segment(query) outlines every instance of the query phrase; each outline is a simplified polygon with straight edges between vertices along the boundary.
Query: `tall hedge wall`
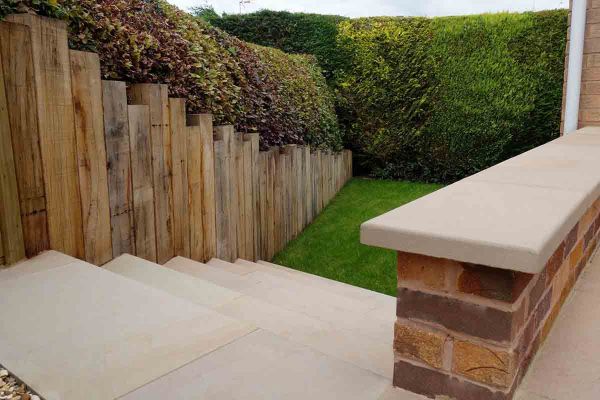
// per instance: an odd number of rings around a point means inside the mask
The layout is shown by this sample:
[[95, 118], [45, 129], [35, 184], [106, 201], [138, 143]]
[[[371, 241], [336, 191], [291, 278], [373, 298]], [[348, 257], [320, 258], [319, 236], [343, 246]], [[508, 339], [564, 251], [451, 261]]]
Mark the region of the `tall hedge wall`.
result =
[[255, 13], [245, 14], [225, 14], [221, 17], [215, 13], [209, 13], [205, 17], [211, 24], [224, 30], [240, 39], [265, 46], [278, 48], [288, 53], [305, 54], [312, 54], [316, 56], [327, 78], [332, 78], [335, 71], [339, 70], [345, 61], [344, 55], [340, 53], [336, 43], [339, 23], [347, 19], [342, 16], [299, 13], [293, 13], [282, 11], [263, 10]]
[[342, 144], [334, 108], [333, 96], [313, 56], [289, 55], [279, 50], [266, 48], [244, 42], [161, 0], [1, 0], [0, 5], [0, 18], [8, 13], [32, 10], [40, 14], [67, 19], [69, 23], [71, 48], [97, 51], [101, 59], [103, 76], [108, 79], [118, 79], [130, 82], [165, 83], [170, 84], [171, 96], [188, 98], [189, 112], [212, 112], [217, 123], [233, 123], [241, 132], [260, 132], [262, 146], [309, 142], [313, 145], [338, 149]]
[[453, 181], [472, 174], [554, 138], [559, 134], [564, 59], [567, 25], [567, 11], [560, 10], [536, 13], [485, 15], [428, 19], [414, 18], [390, 18], [364, 19], [342, 22], [338, 39], [351, 57], [351, 63], [338, 82], [348, 107], [352, 111], [351, 133], [366, 155], [370, 167], [380, 175], [432, 181]]
[[340, 19], [335, 30], [331, 21], [330, 34], [315, 36], [324, 42], [313, 44], [294, 34], [297, 22], [305, 18], [304, 30], [310, 31], [316, 25], [317, 17], [307, 18], [302, 14], [267, 12], [213, 19], [213, 23], [247, 40], [278, 46], [292, 51], [311, 52], [312, 48], [329, 50], [319, 53], [319, 62], [325, 66], [336, 65], [329, 83], [338, 94], [337, 101], [338, 115], [360, 165], [379, 176], [446, 182], [456, 180], [557, 137], [559, 131], [567, 21], [567, 9], [534, 13], [508, 13], [442, 18], [380, 18]]

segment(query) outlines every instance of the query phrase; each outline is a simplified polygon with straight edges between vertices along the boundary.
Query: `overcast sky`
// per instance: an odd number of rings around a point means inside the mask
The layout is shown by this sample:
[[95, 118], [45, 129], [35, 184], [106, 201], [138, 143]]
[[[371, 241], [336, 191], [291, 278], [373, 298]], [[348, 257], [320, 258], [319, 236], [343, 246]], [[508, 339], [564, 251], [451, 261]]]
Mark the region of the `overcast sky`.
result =
[[[243, 5], [242, 12], [249, 12], [266, 9], [341, 15], [352, 17], [389, 15], [394, 16], [440, 16], [484, 13], [485, 12], [539, 10], [561, 8], [568, 8], [568, 0], [365, 0], [243, 0], [251, 3]], [[195, 6], [212, 5], [217, 12], [238, 13], [240, 9], [239, 0], [167, 0], [185, 10]]]

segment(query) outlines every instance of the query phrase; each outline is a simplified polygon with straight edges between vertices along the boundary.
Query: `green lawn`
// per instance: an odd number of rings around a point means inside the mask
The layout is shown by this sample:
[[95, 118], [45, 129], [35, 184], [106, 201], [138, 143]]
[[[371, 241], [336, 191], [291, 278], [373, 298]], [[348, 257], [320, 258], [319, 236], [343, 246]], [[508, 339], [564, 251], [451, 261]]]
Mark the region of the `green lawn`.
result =
[[381, 214], [441, 188], [439, 185], [354, 178], [344, 187], [327, 207], [300, 236], [288, 244], [286, 248], [275, 256], [274, 263], [391, 295], [396, 295], [396, 269], [395, 252], [366, 246], [359, 243], [359, 228], [362, 223]]

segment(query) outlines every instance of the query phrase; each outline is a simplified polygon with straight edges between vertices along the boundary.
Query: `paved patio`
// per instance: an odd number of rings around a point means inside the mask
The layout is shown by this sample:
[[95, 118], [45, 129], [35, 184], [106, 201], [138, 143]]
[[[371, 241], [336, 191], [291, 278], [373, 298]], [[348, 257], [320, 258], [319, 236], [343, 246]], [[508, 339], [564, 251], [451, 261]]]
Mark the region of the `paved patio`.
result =
[[598, 250], [590, 264], [586, 268], [576, 284], [573, 292], [562, 309], [558, 318], [545, 343], [537, 355], [516, 397], [517, 400], [595, 400], [600, 399], [600, 330], [600, 253]]

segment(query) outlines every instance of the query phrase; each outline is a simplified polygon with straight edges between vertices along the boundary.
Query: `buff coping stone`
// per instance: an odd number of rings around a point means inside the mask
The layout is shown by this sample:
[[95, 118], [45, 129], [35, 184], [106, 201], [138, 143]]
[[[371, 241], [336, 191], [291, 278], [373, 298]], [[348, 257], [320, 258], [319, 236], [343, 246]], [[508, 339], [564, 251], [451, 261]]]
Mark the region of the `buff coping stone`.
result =
[[534, 274], [540, 273], [556, 249], [587, 210], [600, 195], [600, 127], [588, 127], [570, 135], [562, 137], [412, 202], [364, 223], [361, 227], [361, 243], [373, 246]]

